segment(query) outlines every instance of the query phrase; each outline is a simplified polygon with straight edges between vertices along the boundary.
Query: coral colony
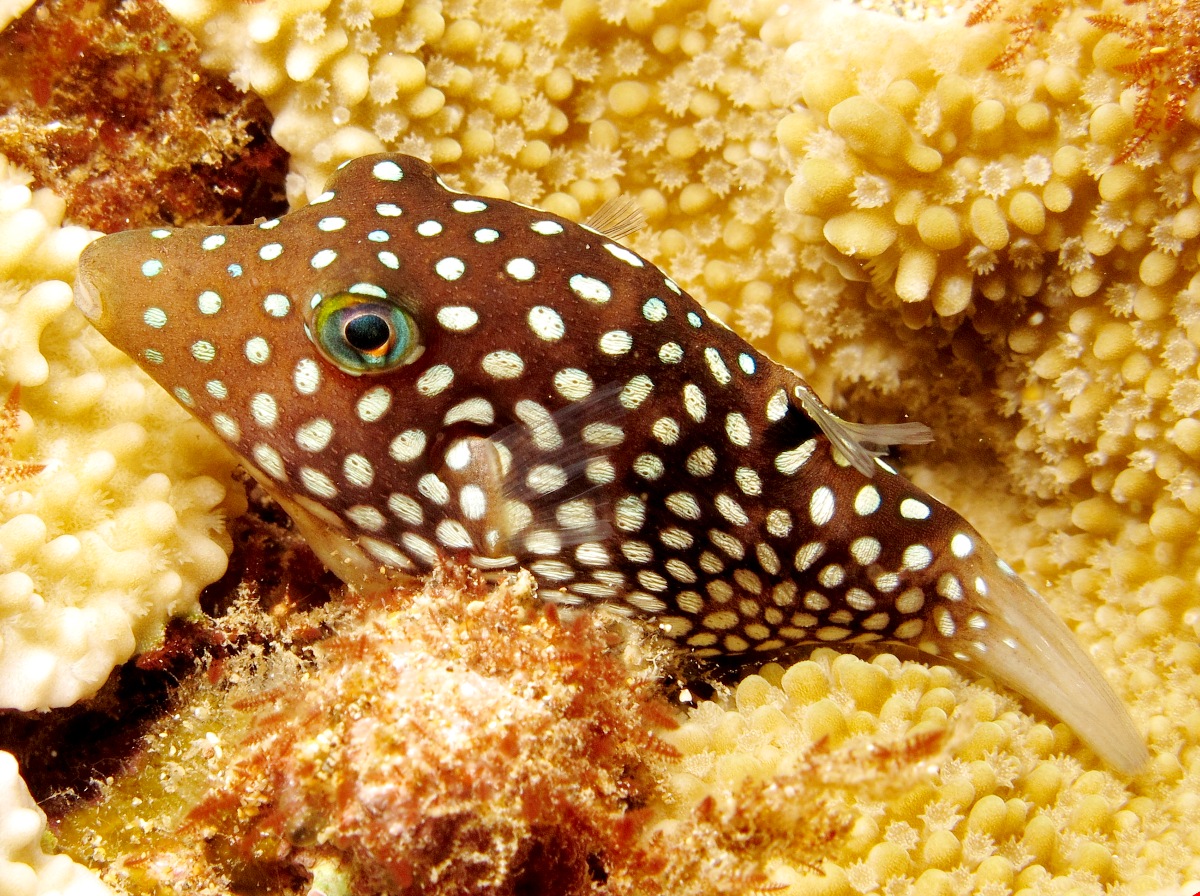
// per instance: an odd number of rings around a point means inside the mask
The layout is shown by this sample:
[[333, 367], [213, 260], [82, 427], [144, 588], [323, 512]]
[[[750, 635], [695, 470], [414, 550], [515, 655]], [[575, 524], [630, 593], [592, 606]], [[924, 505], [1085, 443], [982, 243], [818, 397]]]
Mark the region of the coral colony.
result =
[[[618, 620], [548, 616], [523, 578], [494, 589], [457, 572], [387, 602], [296, 606], [297, 582], [269, 582], [264, 566], [245, 562], [232, 609], [202, 624], [221, 647], [179, 686], [177, 704], [150, 729], [128, 770], [98, 784], [99, 800], [52, 812], [53, 841], [12, 761], [0, 755], [0, 889], [19, 894], [179, 891], [263, 893], [450, 892], [465, 879], [485, 879], [493, 892], [697, 893], [771, 886], [786, 894], [913, 896], [1178, 893], [1200, 875], [1200, 693], [1196, 601], [1200, 444], [1197, 139], [1188, 72], [1194, 5], [1148, 3], [980, 7], [975, 25], [936, 6], [655, 2], [261, 2], [171, 0], [168, 10], [197, 38], [204, 63], [262, 97], [275, 117], [272, 134], [292, 156], [288, 190], [294, 208], [316, 199], [341, 162], [377, 151], [402, 152], [433, 163], [451, 188], [518, 201], [579, 222], [618, 194], [634, 199], [648, 221], [627, 242], [765, 354], [794, 368], [847, 419], [889, 422], [908, 414], [932, 426], [935, 443], [904, 456], [906, 474], [962, 512], [1051, 602], [1146, 734], [1152, 758], [1136, 779], [1117, 777], [1061, 724], [980, 680], [906, 657], [814, 651], [805, 660], [753, 665], [707, 700], [692, 669], [690, 702], [668, 708], [652, 687], [668, 667], [660, 645]], [[195, 614], [200, 589], [224, 573], [231, 545], [223, 522], [243, 515], [246, 497], [223, 448], [69, 307], [78, 254], [94, 234], [63, 224], [63, 203], [5, 161], [0, 173], [0, 399], [22, 388], [4, 416], [5, 482], [0, 512], [0, 696], [8, 707], [62, 707], [96, 692], [116, 664], [159, 644], [170, 616]], [[39, 757], [24, 752], [21, 771], [40, 802]], [[404, 790], [373, 776], [390, 762], [415, 782]], [[513, 769], [540, 770], [526, 790], [513, 790]], [[429, 699], [405, 699], [415, 681]]]

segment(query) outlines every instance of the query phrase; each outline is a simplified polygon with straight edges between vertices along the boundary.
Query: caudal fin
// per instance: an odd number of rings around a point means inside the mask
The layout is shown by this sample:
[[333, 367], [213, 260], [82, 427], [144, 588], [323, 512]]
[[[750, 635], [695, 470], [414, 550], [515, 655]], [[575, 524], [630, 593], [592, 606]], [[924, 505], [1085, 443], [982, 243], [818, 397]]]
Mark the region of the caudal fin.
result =
[[1145, 741], [1134, 725], [1128, 711], [1070, 631], [1049, 605], [979, 540], [980, 549], [957, 572], [961, 581], [956, 600], [938, 601], [931, 614], [932, 627], [924, 633], [941, 655], [953, 658], [1015, 690], [1040, 705], [1065, 723], [1108, 764], [1129, 775], [1141, 771], [1149, 757]]

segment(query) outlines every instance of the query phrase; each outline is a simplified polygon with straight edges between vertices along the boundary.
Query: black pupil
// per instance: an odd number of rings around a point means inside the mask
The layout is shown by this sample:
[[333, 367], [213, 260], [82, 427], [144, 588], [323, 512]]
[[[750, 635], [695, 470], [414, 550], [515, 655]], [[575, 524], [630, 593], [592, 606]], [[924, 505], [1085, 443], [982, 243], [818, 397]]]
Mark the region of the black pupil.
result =
[[348, 344], [356, 350], [365, 352], [374, 351], [386, 345], [390, 339], [391, 331], [388, 323], [380, 314], [364, 313], [354, 317], [347, 322], [344, 328], [344, 334]]

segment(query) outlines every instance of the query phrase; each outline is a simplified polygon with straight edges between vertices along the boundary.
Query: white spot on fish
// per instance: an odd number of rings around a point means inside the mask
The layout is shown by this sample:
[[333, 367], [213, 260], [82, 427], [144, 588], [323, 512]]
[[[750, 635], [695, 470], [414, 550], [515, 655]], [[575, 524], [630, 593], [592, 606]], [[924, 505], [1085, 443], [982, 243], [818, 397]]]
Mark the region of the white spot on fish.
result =
[[478, 313], [472, 307], [462, 306], [447, 306], [439, 309], [436, 316], [439, 323], [445, 329], [456, 332], [463, 332], [469, 330], [477, 324], [479, 319]]
[[324, 269], [334, 262], [338, 258], [338, 253], [332, 249], [322, 249], [313, 255], [310, 261], [310, 265], [315, 269]]
[[388, 160], [375, 163], [373, 167], [372, 172], [374, 177], [379, 180], [387, 182], [393, 182], [400, 181], [403, 176], [403, 171], [398, 164], [393, 161]]
[[434, 268], [439, 276], [448, 281], [455, 281], [461, 278], [465, 272], [465, 264], [462, 259], [452, 256], [440, 259], [435, 263]]
[[297, 393], [303, 395], [313, 395], [318, 389], [321, 382], [321, 375], [320, 368], [314, 360], [309, 358], [304, 358], [297, 362], [293, 374], [293, 384]]
[[197, 299], [197, 308], [202, 314], [209, 315], [215, 314], [221, 310], [223, 302], [220, 295], [213, 291], [207, 290], [200, 293]]
[[827, 524], [833, 517], [835, 509], [835, 499], [832, 490], [826, 486], [821, 486], [814, 490], [810, 500], [810, 518], [814, 524], [819, 526]]
[[594, 304], [605, 304], [611, 299], [612, 293], [611, 288], [601, 280], [582, 274], [575, 274], [570, 278], [569, 283], [570, 288], [579, 298]]

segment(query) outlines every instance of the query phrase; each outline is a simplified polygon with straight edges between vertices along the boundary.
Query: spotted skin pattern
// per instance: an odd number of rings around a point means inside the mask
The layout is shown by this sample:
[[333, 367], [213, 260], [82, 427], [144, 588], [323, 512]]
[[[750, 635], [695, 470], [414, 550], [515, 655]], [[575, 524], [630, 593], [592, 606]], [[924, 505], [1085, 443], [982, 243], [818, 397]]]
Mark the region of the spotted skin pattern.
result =
[[[254, 475], [279, 498], [337, 573], [359, 587], [384, 583], [393, 573], [420, 574], [448, 555], [487, 569], [527, 566], [551, 600], [608, 603], [654, 618], [663, 632], [702, 655], [770, 654], [794, 644], [900, 642], [968, 664], [1013, 686], [1067, 721], [1114, 766], [1132, 772], [1144, 762], [1145, 748], [1122, 705], [1058, 619], [961, 517], [911, 484], [853, 438], [857, 430], [827, 411], [793, 372], [771, 361], [717, 321], [653, 265], [596, 230], [517, 204], [452, 192], [426, 163], [405, 156], [373, 156], [345, 164], [319, 199], [284, 218], [249, 226], [124, 232], [102, 239], [85, 251], [76, 288], [77, 303], [93, 323], [241, 455]], [[346, 369], [322, 350], [326, 302], [375, 302], [407, 335], [388, 369]], [[371, 318], [360, 338], [371, 343], [378, 318]]]

